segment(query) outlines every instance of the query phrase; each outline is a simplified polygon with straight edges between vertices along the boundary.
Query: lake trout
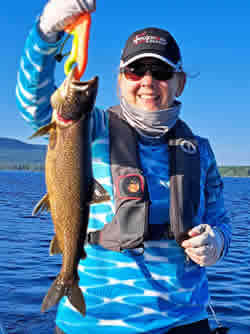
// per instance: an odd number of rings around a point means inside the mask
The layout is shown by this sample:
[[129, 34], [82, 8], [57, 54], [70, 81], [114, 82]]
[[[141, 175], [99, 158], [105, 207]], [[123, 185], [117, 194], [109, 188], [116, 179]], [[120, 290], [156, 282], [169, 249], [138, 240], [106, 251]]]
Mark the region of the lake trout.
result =
[[109, 199], [108, 195], [101, 185], [93, 181], [91, 161], [91, 137], [90, 120], [98, 89], [98, 77], [86, 82], [74, 80], [73, 69], [63, 83], [50, 98], [53, 111], [51, 123], [39, 129], [31, 138], [43, 135], [49, 134], [48, 150], [46, 155], [45, 170], [47, 193], [34, 208], [33, 215], [43, 210], [49, 210], [54, 224], [55, 235], [50, 245], [50, 255], [62, 253], [63, 258], [60, 272], [53, 283], [43, 301], [41, 310], [43, 312], [52, 306], [58, 303], [63, 296], [67, 296], [72, 305], [84, 316], [86, 309], [82, 292], [78, 284], [79, 279], [77, 269], [79, 261], [86, 257], [84, 247], [87, 231], [90, 203], [101, 202]]

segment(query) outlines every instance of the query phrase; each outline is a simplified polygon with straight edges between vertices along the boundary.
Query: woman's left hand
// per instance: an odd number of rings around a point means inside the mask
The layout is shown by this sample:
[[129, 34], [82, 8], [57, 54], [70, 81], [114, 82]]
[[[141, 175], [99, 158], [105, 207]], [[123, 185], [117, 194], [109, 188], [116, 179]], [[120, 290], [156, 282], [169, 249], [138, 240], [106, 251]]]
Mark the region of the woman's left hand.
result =
[[191, 229], [188, 233], [190, 238], [186, 240], [182, 243], [182, 247], [184, 248], [186, 253], [189, 257], [193, 261], [201, 266], [210, 266], [216, 263], [220, 257], [224, 247], [224, 238], [222, 233], [218, 228], [213, 228], [207, 224], [201, 224]]

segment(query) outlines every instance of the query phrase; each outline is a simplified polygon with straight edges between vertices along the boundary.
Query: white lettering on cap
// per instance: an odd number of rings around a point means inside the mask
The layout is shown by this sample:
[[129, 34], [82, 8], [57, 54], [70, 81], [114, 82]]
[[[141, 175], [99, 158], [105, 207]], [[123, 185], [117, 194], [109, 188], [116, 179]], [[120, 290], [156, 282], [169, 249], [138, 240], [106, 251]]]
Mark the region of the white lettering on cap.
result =
[[167, 45], [168, 43], [166, 39], [162, 37], [151, 35], [149, 35], [145, 32], [137, 35], [136, 35], [134, 39], [133, 38], [133, 43], [137, 45], [143, 43], [155, 43], [163, 45]]

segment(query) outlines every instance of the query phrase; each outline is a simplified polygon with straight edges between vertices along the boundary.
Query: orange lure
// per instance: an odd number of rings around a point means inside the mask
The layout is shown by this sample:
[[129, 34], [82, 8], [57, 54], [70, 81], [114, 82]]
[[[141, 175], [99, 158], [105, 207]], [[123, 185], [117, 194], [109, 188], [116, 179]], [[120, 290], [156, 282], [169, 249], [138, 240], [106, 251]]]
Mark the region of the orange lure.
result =
[[91, 16], [89, 13], [85, 13], [79, 17], [75, 22], [67, 26], [64, 30], [68, 33], [74, 36], [72, 48], [71, 53], [64, 66], [65, 74], [68, 75], [71, 70], [73, 65], [77, 63], [74, 73], [74, 78], [79, 81], [84, 72], [86, 68], [88, 57], [88, 45], [90, 32], [91, 20]]

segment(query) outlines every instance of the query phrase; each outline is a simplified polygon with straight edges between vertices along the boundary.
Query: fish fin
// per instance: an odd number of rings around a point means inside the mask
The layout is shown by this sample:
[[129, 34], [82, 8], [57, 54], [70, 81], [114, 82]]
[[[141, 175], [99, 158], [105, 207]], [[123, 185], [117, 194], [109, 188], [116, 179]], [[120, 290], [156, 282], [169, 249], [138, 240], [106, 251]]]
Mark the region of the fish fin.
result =
[[50, 208], [49, 195], [46, 193], [42, 198], [35, 206], [32, 212], [32, 216], [34, 216], [45, 210], [48, 211], [50, 211]]
[[51, 286], [47, 294], [44, 298], [42, 303], [41, 312], [44, 312], [51, 307], [59, 302], [59, 301], [65, 294], [66, 289], [65, 285], [61, 284], [61, 281], [58, 275], [57, 277]]
[[110, 195], [108, 193], [98, 181], [94, 180], [94, 186], [92, 198], [90, 202], [90, 204], [100, 203], [111, 200], [110, 199]]
[[50, 308], [51, 307], [58, 303], [63, 296], [67, 296], [72, 305], [84, 316], [86, 312], [86, 307], [83, 295], [81, 290], [78, 284], [78, 280], [75, 280], [71, 286], [64, 284], [63, 283], [62, 278], [61, 280], [59, 275], [56, 279], [53, 283], [44, 299], [42, 304], [41, 311], [44, 312]]
[[55, 234], [52, 240], [51, 239], [49, 253], [50, 255], [54, 255], [57, 254], [62, 253], [62, 251], [59, 245], [58, 240]]
[[49, 133], [50, 129], [55, 127], [56, 123], [55, 121], [52, 122], [46, 125], [39, 128], [33, 135], [28, 138], [29, 139], [33, 139], [33, 138], [45, 135]]
[[86, 259], [87, 255], [84, 249], [83, 250], [83, 254], [82, 252], [81, 258], [82, 260]]
[[83, 295], [81, 290], [78, 284], [78, 281], [75, 281], [67, 296], [71, 304], [84, 316], [85, 316], [86, 312], [86, 307]]

